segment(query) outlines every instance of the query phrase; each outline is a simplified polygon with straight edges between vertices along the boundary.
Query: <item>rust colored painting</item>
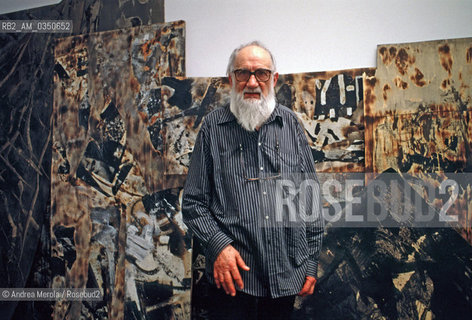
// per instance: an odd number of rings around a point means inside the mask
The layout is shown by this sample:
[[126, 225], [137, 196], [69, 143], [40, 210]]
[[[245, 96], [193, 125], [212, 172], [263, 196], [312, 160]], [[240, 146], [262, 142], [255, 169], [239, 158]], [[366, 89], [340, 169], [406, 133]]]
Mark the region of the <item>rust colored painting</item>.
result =
[[[377, 69], [375, 76], [366, 78], [365, 86], [366, 160], [366, 171], [377, 173], [390, 169], [417, 175], [437, 189], [441, 182], [448, 178], [448, 173], [466, 173], [472, 171], [472, 127], [471, 123], [472, 109], [472, 38], [446, 40], [378, 46]], [[472, 244], [471, 221], [472, 198], [471, 193], [472, 185], [465, 181], [458, 186], [458, 196], [457, 205], [450, 209], [459, 216], [462, 227], [461, 234]], [[446, 205], [443, 201], [435, 199], [433, 205], [438, 209]], [[425, 173], [438, 173], [435, 178]]]
[[212, 110], [229, 102], [230, 87], [226, 78], [214, 77], [216, 78], [183, 78], [167, 77], [162, 79], [162, 85], [161, 89], [163, 110], [164, 116], [161, 122], [164, 134], [165, 143], [165, 173], [169, 182], [174, 181], [172, 185], [182, 185], [183, 181], [179, 181], [178, 178], [186, 175], [195, 140], [204, 116]]
[[[364, 164], [363, 75], [370, 76], [374, 74], [374, 69], [354, 69], [339, 71], [280, 75], [275, 91], [279, 102], [295, 111], [305, 129], [314, 157], [318, 172], [364, 172]], [[180, 177], [187, 172], [188, 165], [194, 142], [204, 115], [217, 107], [229, 103], [231, 90], [226, 78], [163, 78], [162, 83], [162, 100], [165, 107], [162, 127], [165, 132], [166, 175]]]
[[57, 288], [99, 288], [104, 300], [99, 302], [88, 303], [59, 300], [54, 305], [54, 319], [76, 318], [99, 319], [114, 319], [133, 318], [139, 314], [153, 320], [156, 314], [166, 314], [171, 318], [184, 318], [190, 307], [190, 245], [179, 212], [179, 199], [181, 188], [168, 188], [164, 179], [163, 114], [161, 99], [161, 79], [165, 76], [184, 76], [185, 22], [178, 22], [159, 24], [61, 39], [56, 43], [54, 80], [52, 186], [51, 197], [52, 217], [51, 221], [52, 259], [59, 273], [53, 275], [52, 287]]
[[364, 132], [363, 77], [374, 75], [375, 69], [371, 68], [361, 68], [348, 70], [293, 74], [281, 75], [276, 88], [278, 101], [295, 111], [305, 129], [309, 143], [312, 149], [316, 165], [317, 172], [364, 172]]
[[[0, 131], [0, 192], [2, 199], [0, 211], [3, 215], [0, 224], [0, 255], [2, 259], [0, 265], [0, 274], [5, 275], [0, 281], [0, 288], [47, 288], [51, 286], [51, 274], [57, 274], [55, 267], [61, 265], [51, 264], [50, 243], [50, 218], [51, 214], [50, 199], [51, 148], [52, 134], [51, 121], [53, 97], [54, 47], [57, 39], [71, 35], [86, 34], [164, 22], [164, 0], [117, 1], [103, 0], [69, 0], [67, 1], [55, 1], [57, 4], [19, 11], [0, 15], [1, 22], [23, 20], [28, 25], [34, 20], [72, 20], [73, 30], [65, 33], [34, 33], [30, 32], [12, 33], [0, 32], [0, 122], [2, 123]], [[49, 319], [52, 312], [51, 301], [35, 301], [31, 300], [0, 302], [1, 319]], [[0, 8], [4, 8], [2, 1]]]

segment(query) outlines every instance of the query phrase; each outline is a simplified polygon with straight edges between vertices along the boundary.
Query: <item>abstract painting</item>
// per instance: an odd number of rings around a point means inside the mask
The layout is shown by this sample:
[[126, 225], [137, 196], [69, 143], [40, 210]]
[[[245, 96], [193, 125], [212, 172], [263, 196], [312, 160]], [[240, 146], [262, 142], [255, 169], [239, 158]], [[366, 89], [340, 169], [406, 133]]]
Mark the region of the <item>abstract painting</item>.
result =
[[[0, 192], [2, 199], [1, 213], [3, 218], [0, 223], [0, 254], [3, 258], [0, 264], [0, 273], [8, 276], [2, 278], [0, 287], [11, 288], [46, 288], [51, 286], [51, 275], [54, 271], [55, 266], [51, 264], [50, 209], [51, 139], [51, 121], [53, 97], [54, 51], [56, 39], [70, 36], [164, 22], [164, 0], [117, 1], [89, 0], [71, 0], [52, 5], [0, 15], [2, 22], [14, 20], [73, 20], [73, 29], [71, 33], [38, 33], [24, 32], [0, 33], [0, 118], [3, 124], [0, 133]], [[52, 311], [51, 303], [47, 301], [10, 301], [0, 303], [0, 312], [5, 319], [23, 319], [27, 317], [48, 320]]]
[[139, 313], [145, 316], [164, 309], [171, 314], [183, 314], [189, 307], [190, 270], [184, 267], [190, 264], [190, 242], [186, 237], [185, 229], [178, 214], [179, 188], [167, 188], [163, 175], [165, 163], [162, 132], [161, 79], [165, 76], [184, 76], [185, 22], [159, 24], [65, 38], [57, 42], [55, 50], [55, 82], [53, 114], [52, 204], [51, 234], [52, 240], [52, 260], [60, 274], [53, 275], [53, 288], [99, 288], [104, 298], [100, 303], [84, 303], [80, 301], [55, 301], [54, 319], [83, 316], [89, 319], [121, 319]]
[[[365, 78], [366, 161], [366, 171], [379, 173], [389, 169], [416, 175], [421, 180], [428, 182], [433, 188], [438, 189], [441, 183], [452, 176], [456, 177], [460, 174], [464, 177], [472, 171], [472, 126], [471, 122], [472, 110], [472, 38], [466, 38], [413, 43], [384, 45], [378, 45], [377, 69], [374, 77]], [[472, 244], [472, 184], [464, 179], [459, 179], [456, 201], [450, 209], [460, 220], [461, 228], [460, 233]], [[446, 203], [440, 199], [430, 199], [439, 211]]]
[[[363, 75], [372, 76], [376, 69], [353, 69], [338, 71], [280, 75], [275, 91], [277, 101], [295, 111], [303, 125], [312, 150], [318, 172], [364, 172], [364, 164]], [[165, 108], [164, 126], [166, 130], [166, 174], [173, 175], [186, 174], [190, 156], [199, 126], [205, 114], [217, 107], [229, 103], [230, 88], [227, 78], [163, 78], [163, 104]]]

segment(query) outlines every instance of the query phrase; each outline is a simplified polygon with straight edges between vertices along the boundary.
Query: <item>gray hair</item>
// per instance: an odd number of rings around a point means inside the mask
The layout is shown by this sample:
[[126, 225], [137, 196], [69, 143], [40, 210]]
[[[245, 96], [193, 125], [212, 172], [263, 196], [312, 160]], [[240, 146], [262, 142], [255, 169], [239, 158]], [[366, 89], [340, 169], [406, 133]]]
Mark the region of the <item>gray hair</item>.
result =
[[254, 46], [264, 49], [265, 51], [269, 53], [271, 59], [272, 65], [272, 71], [275, 72], [276, 70], [276, 66], [275, 59], [269, 49], [262, 44], [261, 42], [256, 40], [248, 43], [247, 44], [243, 44], [236, 48], [232, 53], [229, 59], [229, 60], [226, 72], [229, 77], [230, 75], [233, 70], [236, 57], [241, 50], [247, 47]]

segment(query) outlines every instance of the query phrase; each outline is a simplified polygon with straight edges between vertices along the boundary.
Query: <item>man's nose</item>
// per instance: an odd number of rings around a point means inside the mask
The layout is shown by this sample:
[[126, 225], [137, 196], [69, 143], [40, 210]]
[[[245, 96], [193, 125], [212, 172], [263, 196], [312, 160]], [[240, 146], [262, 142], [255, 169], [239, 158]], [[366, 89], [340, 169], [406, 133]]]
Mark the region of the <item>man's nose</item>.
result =
[[249, 88], [257, 88], [259, 85], [259, 83], [256, 78], [254, 74], [251, 74], [250, 77], [247, 82], [246, 85]]

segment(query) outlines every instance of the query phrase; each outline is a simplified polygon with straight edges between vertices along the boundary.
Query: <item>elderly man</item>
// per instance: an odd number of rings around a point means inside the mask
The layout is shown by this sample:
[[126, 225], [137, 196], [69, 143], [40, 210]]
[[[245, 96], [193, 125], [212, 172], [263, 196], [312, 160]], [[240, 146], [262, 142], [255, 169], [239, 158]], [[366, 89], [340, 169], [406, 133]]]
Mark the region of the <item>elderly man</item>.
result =
[[[185, 223], [204, 247], [206, 259], [206, 274], [210, 283], [215, 286], [210, 290], [211, 300], [209, 315], [211, 319], [290, 319], [296, 294], [305, 296], [313, 293], [316, 281], [317, 267], [323, 232], [323, 224], [320, 215], [319, 186], [316, 179], [312, 154], [302, 128], [293, 112], [287, 108], [276, 103], [274, 90], [278, 77], [273, 56], [268, 49], [258, 42], [251, 42], [234, 50], [229, 61], [227, 72], [232, 89], [230, 105], [216, 109], [206, 116], [196, 141], [184, 190], [182, 210]], [[308, 221], [290, 213], [288, 225], [285, 211], [296, 206], [290, 206], [297, 191], [286, 192], [286, 188], [277, 188], [277, 180], [309, 176], [315, 183], [310, 190], [312, 195], [308, 204], [302, 207], [309, 211], [303, 213], [302, 217], [311, 217]]]

